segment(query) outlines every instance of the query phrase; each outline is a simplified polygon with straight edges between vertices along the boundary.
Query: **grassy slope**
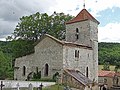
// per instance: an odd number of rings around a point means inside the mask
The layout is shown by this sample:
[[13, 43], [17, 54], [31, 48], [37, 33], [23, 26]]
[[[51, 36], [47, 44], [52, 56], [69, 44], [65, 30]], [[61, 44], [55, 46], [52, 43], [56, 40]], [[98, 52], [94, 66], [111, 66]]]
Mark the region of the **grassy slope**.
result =
[[[98, 70], [102, 70], [103, 69], [103, 65], [99, 65], [98, 68]], [[111, 65], [110, 68], [111, 71], [114, 71], [115, 68], [116, 67]]]
[[52, 85], [52, 86], [44, 88], [42, 89], [45, 90], [63, 90], [63, 86], [59, 85]]
[[[110, 65], [110, 71], [114, 71], [115, 67], [116, 66]], [[103, 69], [103, 65], [99, 65], [98, 68], [98, 70], [102, 70]], [[118, 72], [120, 72], [120, 69], [118, 69]]]

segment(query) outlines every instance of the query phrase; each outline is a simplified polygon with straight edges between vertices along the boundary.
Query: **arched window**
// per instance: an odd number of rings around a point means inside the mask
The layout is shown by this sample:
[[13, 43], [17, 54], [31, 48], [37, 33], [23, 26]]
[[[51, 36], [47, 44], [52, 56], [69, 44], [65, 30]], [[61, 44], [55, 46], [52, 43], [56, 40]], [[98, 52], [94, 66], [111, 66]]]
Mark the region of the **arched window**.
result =
[[86, 69], [86, 77], [88, 77], [89, 76], [88, 67]]
[[23, 76], [25, 76], [26, 72], [26, 68], [27, 67], [23, 66]]
[[48, 76], [49, 67], [48, 64], [45, 64], [45, 68], [44, 73], [45, 76]]

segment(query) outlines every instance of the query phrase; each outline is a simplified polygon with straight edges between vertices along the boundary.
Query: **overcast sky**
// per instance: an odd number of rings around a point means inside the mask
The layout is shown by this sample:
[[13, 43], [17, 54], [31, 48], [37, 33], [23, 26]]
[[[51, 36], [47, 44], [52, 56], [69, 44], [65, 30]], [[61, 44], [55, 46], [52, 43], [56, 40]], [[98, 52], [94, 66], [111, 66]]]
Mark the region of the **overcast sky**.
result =
[[[59, 13], [59, 12], [63, 12], [63, 13], [72, 15], [76, 16], [83, 8], [83, 2], [84, 0], [0, 0], [0, 40], [6, 40], [4, 39], [14, 31], [15, 27], [19, 21], [19, 18], [25, 15], [28, 15], [33, 14], [37, 12], [44, 13], [52, 14], [55, 11]], [[100, 23], [98, 30], [99, 30], [98, 34], [99, 42], [120, 42], [120, 5], [120, 0], [85, 0], [86, 3], [86, 8]]]

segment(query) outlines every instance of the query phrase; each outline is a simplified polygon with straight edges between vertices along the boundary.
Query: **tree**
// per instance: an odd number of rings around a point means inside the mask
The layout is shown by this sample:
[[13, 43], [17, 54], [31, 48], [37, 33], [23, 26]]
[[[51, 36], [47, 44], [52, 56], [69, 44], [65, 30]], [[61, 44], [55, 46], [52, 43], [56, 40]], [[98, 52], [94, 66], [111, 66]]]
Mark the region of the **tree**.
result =
[[13, 40], [9, 43], [8, 48], [10, 48], [11, 54], [13, 58], [13, 59], [18, 57], [22, 56], [33, 53], [34, 52], [34, 48], [33, 41], [28, 40], [16, 39], [18, 40]]
[[13, 73], [10, 71], [12, 70], [11, 63], [8, 57], [6, 57], [6, 56], [1, 50], [0, 53], [0, 79], [6, 79], [4, 78], [12, 77]]
[[98, 54], [99, 64], [103, 65], [105, 62], [109, 62], [110, 65], [114, 65], [118, 64], [119, 61], [120, 63], [120, 43], [102, 43], [104, 42], [100, 43], [99, 43], [98, 47], [99, 46], [98, 50], [99, 50]]
[[[29, 16], [22, 16], [24, 17], [20, 18], [20, 21], [16, 27], [13, 34], [14, 38], [16, 39], [20, 38], [26, 40], [26, 39], [29, 40], [38, 41], [36, 40], [40, 39], [41, 36], [45, 34], [49, 34], [59, 39], [64, 39], [65, 37], [65, 22], [71, 19], [73, 17], [69, 15], [65, 15], [64, 13], [58, 13], [54, 12], [53, 14], [49, 16], [48, 14], [44, 13], [45, 14], [41, 14], [38, 12], [35, 14], [33, 14]], [[9, 36], [8, 39], [11, 38], [9, 39], [13, 38]]]
[[49, 15], [45, 13], [41, 14], [38, 12], [29, 16], [24, 16], [20, 18], [20, 21], [16, 27], [13, 34], [10, 36], [8, 36], [7, 40], [10, 40], [11, 42], [9, 46], [7, 47], [10, 47], [9, 50], [12, 54], [13, 57], [15, 58], [28, 54], [32, 52], [34, 52], [34, 44], [37, 40], [41, 38], [41, 36], [45, 34], [49, 34], [59, 39], [64, 39], [65, 37], [65, 22], [71, 19], [73, 17], [69, 15], [65, 15], [64, 13], [58, 13], [54, 12], [53, 14], [49, 16]]
[[118, 72], [118, 69], [120, 69], [120, 61], [116, 63], [115, 70], [113, 71]]
[[106, 70], [110, 71], [110, 67], [109, 62], [105, 62], [103, 66], [103, 69], [101, 70]]

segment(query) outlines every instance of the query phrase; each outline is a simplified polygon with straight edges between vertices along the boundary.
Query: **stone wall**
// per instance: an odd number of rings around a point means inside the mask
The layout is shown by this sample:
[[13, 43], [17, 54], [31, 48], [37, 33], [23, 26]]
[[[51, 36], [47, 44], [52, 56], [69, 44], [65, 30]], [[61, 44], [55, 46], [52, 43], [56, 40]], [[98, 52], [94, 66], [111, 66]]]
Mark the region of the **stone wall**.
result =
[[65, 86], [69, 86], [71, 88], [79, 89], [80, 90], [84, 90], [85, 89], [85, 85], [82, 84], [76, 80], [68, 74], [65, 72], [63, 72], [63, 76], [62, 80], [63, 78], [62, 82]]
[[[73, 69], [74, 70], [78, 70], [86, 76], [86, 71], [87, 73], [86, 69], [88, 66], [88, 79], [89, 77], [92, 81], [95, 77], [94, 72], [96, 72], [92, 69], [94, 69], [93, 54], [93, 50], [89, 49], [86, 49], [82, 47], [78, 47], [68, 46], [64, 46], [63, 54], [64, 52], [63, 56], [64, 54], [63, 59], [63, 67], [66, 68]], [[79, 58], [75, 58], [75, 50], [79, 50]]]
[[95, 81], [98, 82], [98, 27], [97, 23], [90, 21], [90, 31], [91, 35], [90, 33], [90, 39], [92, 43], [93, 53], [93, 67], [94, 65], [93, 71], [95, 72], [93, 72], [95, 77]]
[[49, 72], [48, 70], [49, 75], [47, 76], [51, 77], [57, 72], [61, 73], [61, 69], [63, 68], [62, 62], [63, 64], [63, 48], [62, 44], [59, 43], [48, 37], [45, 38], [39, 43], [35, 46], [35, 50], [34, 59], [33, 63], [34, 67], [38, 66], [40, 71], [41, 71], [42, 75], [42, 77], [44, 77], [45, 65], [46, 64], [48, 64], [49, 68]]
[[[27, 56], [20, 57], [15, 60], [15, 64], [14, 75], [14, 79], [17, 80], [26, 80], [27, 79], [27, 75], [31, 72], [32, 72], [31, 68], [31, 64], [33, 60], [34, 56], [34, 54], [29, 54], [31, 55], [25, 55]], [[23, 75], [23, 66], [25, 66], [26, 70], [25, 71], [25, 75]]]
[[[56, 72], [61, 73], [61, 69], [63, 68], [63, 48], [62, 44], [59, 43], [48, 37], [45, 37], [43, 40], [38, 43], [35, 47], [35, 53], [31, 54], [32, 55], [28, 55], [21, 57], [17, 58], [15, 62], [15, 67], [16, 69], [14, 71], [14, 79], [21, 80], [26, 80], [29, 73], [34, 72], [36, 73], [36, 69], [38, 69], [38, 72], [41, 71], [41, 76], [43, 77], [52, 78], [53, 76]], [[48, 66], [48, 76], [45, 76], [45, 67], [46, 63]], [[27, 75], [23, 76], [23, 66], [27, 67], [26, 68], [26, 74]]]
[[[85, 20], [87, 21], [78, 22], [70, 24], [67, 24], [66, 27], [66, 41], [70, 42], [74, 42], [80, 44], [86, 45], [87, 46], [91, 46], [90, 35], [90, 21], [89, 20]], [[76, 29], [77, 27], [79, 31], [78, 36], [79, 34], [79, 39], [76, 39]]]
[[63, 72], [63, 80], [62, 81], [65, 86], [69, 86], [72, 90], [99, 90], [98, 87], [98, 85], [96, 84], [92, 85], [94, 84], [90, 84], [84, 85], [81, 83], [77, 81], [79, 80], [77, 80], [67, 73], [65, 72]]

